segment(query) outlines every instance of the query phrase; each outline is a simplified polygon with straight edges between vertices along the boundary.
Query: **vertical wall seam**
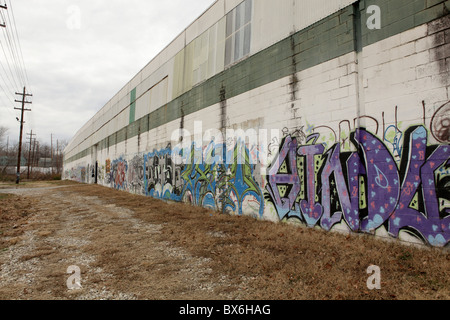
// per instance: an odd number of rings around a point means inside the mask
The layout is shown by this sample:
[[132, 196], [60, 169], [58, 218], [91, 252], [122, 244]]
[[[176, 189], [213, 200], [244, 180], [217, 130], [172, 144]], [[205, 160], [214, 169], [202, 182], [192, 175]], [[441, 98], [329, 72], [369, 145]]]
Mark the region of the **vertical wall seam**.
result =
[[356, 111], [357, 117], [356, 125], [358, 129], [362, 127], [361, 117], [365, 112], [364, 85], [364, 64], [362, 51], [363, 51], [362, 27], [361, 10], [365, 8], [363, 0], [353, 4], [353, 13], [354, 45], [354, 49], [356, 57], [356, 87], [355, 85], [357, 99], [356, 103], [357, 109]]

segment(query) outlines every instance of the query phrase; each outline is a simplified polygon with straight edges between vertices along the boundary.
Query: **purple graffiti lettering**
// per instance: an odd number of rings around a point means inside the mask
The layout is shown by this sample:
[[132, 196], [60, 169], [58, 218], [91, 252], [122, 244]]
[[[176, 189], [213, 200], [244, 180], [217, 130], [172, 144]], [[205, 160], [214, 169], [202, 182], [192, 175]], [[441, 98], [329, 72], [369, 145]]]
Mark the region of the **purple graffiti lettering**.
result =
[[[290, 217], [294, 216], [301, 219], [300, 213], [295, 203], [296, 198], [300, 190], [299, 179], [297, 171], [296, 157], [297, 147], [297, 141], [288, 136], [283, 143], [276, 161], [269, 167], [269, 176], [268, 191], [275, 204], [280, 220], [284, 219], [286, 217]], [[282, 197], [278, 188], [279, 185], [283, 185], [290, 188], [289, 192], [286, 192], [287, 196]], [[283, 163], [285, 163], [287, 168], [287, 173], [279, 173], [280, 168]], [[292, 211], [293, 205], [297, 208], [293, 211]]]
[[353, 137], [354, 143], [359, 146], [364, 155], [367, 180], [368, 216], [361, 219], [361, 231], [368, 232], [372, 232], [383, 224], [395, 210], [396, 206], [396, 202], [390, 199], [398, 199], [400, 192], [400, 187], [398, 183], [400, 179], [398, 169], [392, 156], [383, 143], [376, 137], [364, 129], [357, 129]]
[[[449, 153], [447, 146], [438, 146], [436, 150], [425, 160], [425, 156], [427, 147], [426, 143], [428, 138], [426, 129], [421, 126], [408, 132], [405, 143], [407, 149], [404, 155], [409, 154], [409, 158], [402, 158], [402, 167], [405, 173], [405, 176], [402, 182], [402, 190], [395, 213], [389, 218], [389, 233], [397, 238], [400, 231], [403, 230], [408, 231], [420, 236], [426, 241], [434, 246], [444, 246], [450, 241], [450, 236], [448, 227], [450, 219], [448, 215], [442, 220], [439, 215], [439, 207], [438, 200], [436, 196], [436, 187], [434, 173], [439, 167], [448, 162]], [[416, 195], [421, 196], [424, 206], [424, 213], [411, 207], [413, 200]]]
[[[327, 154], [327, 159], [322, 170], [321, 180], [322, 182], [322, 205], [324, 209], [323, 215], [321, 221], [322, 228], [329, 231], [335, 224], [340, 222], [342, 218], [343, 213], [349, 226], [354, 231], [358, 231], [360, 225], [359, 212], [359, 176], [361, 173], [362, 165], [357, 153], [353, 153], [349, 158], [347, 164], [347, 171], [349, 184], [349, 188], [347, 188], [346, 178], [344, 174], [340, 157], [340, 150], [341, 144], [337, 143]], [[342, 207], [342, 211], [337, 211], [332, 216], [331, 207], [331, 201], [330, 178], [333, 174], [336, 186], [335, 186], [340, 203]]]
[[315, 202], [316, 189], [315, 174], [315, 155], [322, 155], [325, 149], [323, 145], [311, 145], [307, 146], [303, 146], [298, 149], [298, 155], [305, 156], [306, 160], [306, 172], [307, 188], [307, 200], [300, 200], [300, 209], [303, 217], [308, 225], [312, 227], [316, 225], [322, 216], [323, 212], [323, 208], [321, 204]]
[[360, 190], [365, 188], [365, 185], [360, 185], [360, 177], [367, 174], [366, 173], [365, 169], [357, 152], [353, 152], [350, 156], [347, 161], [347, 178], [349, 189], [349, 193], [347, 197], [345, 197], [340, 194], [340, 197], [343, 209], [345, 219], [347, 223], [351, 230], [356, 232], [360, 230], [360, 226], [361, 222], [360, 217]]
[[[310, 136], [306, 141], [307, 146], [298, 146], [297, 141], [290, 136], [285, 138], [277, 158], [270, 168], [269, 182], [266, 188], [281, 219], [296, 217], [311, 227], [319, 225], [326, 230], [330, 230], [337, 224], [344, 221], [353, 232], [373, 233], [383, 225], [390, 235], [398, 238], [402, 231], [412, 234], [433, 246], [448, 246], [450, 239], [450, 216], [448, 208], [449, 191], [450, 145], [428, 146], [428, 132], [422, 125], [408, 129], [405, 133], [400, 168], [386, 145], [375, 136], [363, 128], [355, 130], [350, 137], [352, 144], [358, 148], [357, 152], [341, 153], [341, 142], [337, 143], [324, 154], [325, 146], [317, 143], [318, 135]], [[301, 176], [296, 170], [304, 172]]]

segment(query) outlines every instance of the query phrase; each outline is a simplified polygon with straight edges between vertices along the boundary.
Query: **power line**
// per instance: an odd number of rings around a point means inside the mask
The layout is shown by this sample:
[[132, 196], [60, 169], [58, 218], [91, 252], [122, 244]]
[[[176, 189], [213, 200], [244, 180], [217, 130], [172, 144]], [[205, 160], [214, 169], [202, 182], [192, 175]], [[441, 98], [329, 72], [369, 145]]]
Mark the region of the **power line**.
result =
[[11, 77], [12, 81], [13, 81], [16, 88], [18, 87], [18, 85], [16, 81], [15, 77], [11, 68], [11, 64], [8, 58], [8, 55], [7, 55], [2, 41], [0, 41], [0, 45], [5, 56], [6, 61]]
[[[6, 81], [8, 80], [11, 86], [15, 88], [23, 86], [29, 86], [28, 74], [26, 70], [22, 49], [20, 43], [18, 32], [11, 0], [9, 0], [9, 8], [6, 3], [1, 6], [0, 15], [1, 19], [4, 21], [3, 34], [3, 39], [0, 43], [6, 61], [7, 69], [0, 60], [1, 68], [3, 69], [4, 73], [8, 79], [2, 78], [7, 87], [9, 87]], [[5, 71], [8, 69], [9, 73]]]
[[[11, 82], [6, 71], [5, 70], [3, 65], [0, 60], [0, 64], [4, 72], [0, 72], [0, 76], [5, 86], [3, 87], [4, 86], [0, 84], [1, 87], [6, 96], [8, 96], [8, 98], [11, 102], [13, 101], [12, 99], [14, 96], [14, 90], [11, 89]], [[5, 75], [6, 77], [8, 79], [5, 79]], [[9, 83], [7, 82], [10, 81]]]
[[[6, 97], [6, 99], [10, 101], [9, 102], [7, 101], [6, 102], [4, 105], [4, 106], [13, 117], [14, 115], [8, 106], [10, 104], [11, 106], [15, 104], [14, 103], [11, 97], [15, 96], [9, 87], [5, 79], [4, 78], [3, 73], [0, 73], [0, 75], [5, 85], [5, 88], [0, 82], [0, 89], [3, 91], [4, 95], [0, 95], [1, 102], [3, 103], [5, 102], [4, 98]], [[0, 64], [1, 64], [3, 68], [3, 65], [0, 60]]]
[[[14, 89], [14, 83], [15, 81], [10, 78], [8, 73], [5, 68], [2, 62], [0, 60], [0, 66], [1, 66], [3, 70], [2, 77], [3, 80], [7, 87], [8, 85], [8, 84], [4, 78], [3, 77], [3, 73], [6, 76], [8, 81], [9, 81], [9, 86], [10, 84]], [[0, 40], [0, 45], [1, 45], [3, 49], [3, 47]], [[14, 94], [11, 95], [14, 96]], [[9, 65], [8, 66], [9, 68]], [[11, 73], [12, 75], [12, 72]]]
[[[14, 105], [14, 104], [11, 99], [7, 96], [6, 97], [10, 100], [11, 104], [10, 105], [7, 101], [7, 103], [5, 103], [4, 96], [2, 95], [0, 95], [0, 101], [5, 105], [2, 107], [6, 107], [5, 108], [12, 117], [13, 119], [16, 115], [10, 110], [9, 104], [10, 106]], [[3, 89], [1, 85], [0, 83], [0, 87], [3, 91]]]
[[6, 10], [6, 15], [8, 22], [11, 27], [5, 29], [7, 32], [8, 39], [11, 46], [11, 50], [13, 55], [16, 66], [16, 70], [19, 77], [22, 82], [23, 85], [26, 85], [26, 83], [24, 75], [23, 67], [21, 64], [17, 42], [18, 42], [18, 40], [15, 35], [14, 32], [15, 25], [12, 22], [11, 16], [10, 14], [10, 10]]
[[[3, 31], [7, 44], [7, 48], [9, 49], [9, 53], [11, 58], [11, 60], [13, 63], [12, 65], [15, 71], [15, 74], [20, 84], [25, 84], [21, 75], [17, 60], [16, 50], [12, 39], [11, 41], [12, 36], [10, 35], [9, 28], [4, 28]], [[6, 52], [4, 52], [5, 54], [6, 56]]]
[[[6, 23], [5, 21], [2, 23], [0, 23], [0, 27], [6, 28]], [[5, 9], [6, 11], [7, 7], [5, 3], [5, 5], [1, 5], [0, 3], [0, 9]]]
[[[8, 68], [12, 77], [13, 82], [9, 77], [8, 73], [3, 65], [3, 64], [0, 60], [0, 63], [4, 72], [4, 74], [8, 77], [8, 81], [10, 81], [10, 84], [13, 84], [13, 87], [17, 88], [17, 84], [14, 77], [13, 73], [11, 69], [10, 63], [4, 47], [2, 41], [0, 41], [0, 44], [2, 48], [2, 50], [5, 56], [6, 61], [8, 65]], [[6, 26], [6, 21], [4, 17], [3, 12], [4, 11], [0, 10], [0, 17], [2, 17], [3, 24], [0, 24], [1, 27], [3, 27], [3, 34], [5, 34]], [[4, 5], [0, 5], [0, 9], [8, 10], [6, 4]], [[4, 79], [2, 73], [2, 78], [4, 81], [7, 87], [8, 87], [8, 85]]]
[[17, 32], [17, 27], [15, 19], [14, 12], [12, 5], [11, 0], [9, 0], [10, 7], [11, 11], [12, 21], [13, 19], [13, 24], [16, 36], [19, 49], [20, 53], [21, 60], [22, 62], [23, 70], [28, 87], [30, 85], [28, 77], [28, 74], [26, 69], [21, 46], [19, 39], [18, 30]]

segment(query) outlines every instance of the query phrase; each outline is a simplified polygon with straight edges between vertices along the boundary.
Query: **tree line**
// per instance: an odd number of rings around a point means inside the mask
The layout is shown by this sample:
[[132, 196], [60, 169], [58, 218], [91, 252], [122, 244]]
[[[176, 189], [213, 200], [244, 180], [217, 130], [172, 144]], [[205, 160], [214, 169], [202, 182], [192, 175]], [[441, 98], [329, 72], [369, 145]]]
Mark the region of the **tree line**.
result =
[[[24, 139], [22, 144], [21, 165], [21, 179], [56, 179], [61, 176], [63, 165], [63, 151], [68, 142], [64, 140], [57, 140], [50, 144], [42, 142], [34, 136], [30, 139]], [[17, 169], [19, 146], [18, 142], [14, 143], [10, 142], [8, 136], [8, 129], [4, 127], [0, 127], [0, 180], [12, 180], [15, 176]]]

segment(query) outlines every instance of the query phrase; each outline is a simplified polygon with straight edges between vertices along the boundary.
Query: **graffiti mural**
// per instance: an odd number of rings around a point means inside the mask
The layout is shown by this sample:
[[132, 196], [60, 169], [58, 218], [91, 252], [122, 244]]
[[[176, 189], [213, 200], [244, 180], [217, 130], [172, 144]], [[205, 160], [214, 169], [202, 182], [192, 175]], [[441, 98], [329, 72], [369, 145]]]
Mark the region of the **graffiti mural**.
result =
[[99, 165], [98, 168], [98, 173], [97, 171], [98, 178], [98, 182], [99, 184], [103, 184], [105, 180], [105, 165]]
[[[233, 147], [231, 164], [226, 166], [225, 168], [221, 168], [220, 172], [225, 175], [225, 179], [219, 179], [219, 181], [225, 180], [225, 186], [221, 183], [222, 188], [224, 191], [222, 198], [222, 203], [224, 207], [225, 211], [230, 210], [236, 214], [242, 215], [244, 211], [253, 216], [262, 218], [264, 211], [264, 201], [263, 194], [258, 184], [254, 178], [254, 173], [256, 166], [251, 164], [250, 159], [250, 152], [247, 148], [239, 149], [239, 143]], [[243, 157], [242, 162], [237, 159], [241, 156]]]
[[[195, 142], [183, 150], [173, 149], [170, 144], [164, 148], [153, 152], [110, 160], [99, 166], [98, 177], [101, 183], [114, 188], [163, 200], [183, 202], [228, 214], [252, 216], [256, 218], [278, 221], [295, 220], [311, 228], [318, 227], [324, 230], [345, 229], [355, 233], [388, 234], [393, 238], [401, 238], [406, 235], [412, 236], [429, 245], [441, 247], [448, 246], [450, 242], [450, 159], [448, 103], [436, 110], [427, 129], [423, 115], [423, 124], [407, 127], [397, 120], [397, 107], [395, 111], [395, 119], [387, 127], [384, 114], [380, 123], [374, 117], [360, 116], [373, 130], [357, 127], [357, 119], [340, 121], [338, 131], [328, 126], [314, 126], [306, 122], [306, 126], [282, 130], [283, 135], [264, 140], [267, 147], [253, 146], [231, 139], [218, 143], [213, 140], [197, 149]], [[80, 165], [65, 172], [65, 176], [80, 182], [88, 182], [90, 168]], [[261, 161], [260, 155], [265, 149], [270, 157]]]
[[436, 140], [442, 143], [450, 143], [450, 102], [448, 102], [438, 109], [434, 115], [431, 121], [431, 130], [433, 135]]
[[[144, 156], [144, 186], [146, 195], [165, 200], [182, 201], [214, 210], [242, 215], [245, 210], [258, 217], [262, 217], [264, 209], [264, 201], [262, 192], [252, 175], [256, 165], [250, 165], [249, 156], [249, 150], [245, 148], [243, 164], [238, 164], [238, 147], [236, 146], [231, 150], [227, 151], [226, 144], [220, 145], [210, 143], [204, 150], [196, 148], [194, 143], [190, 149], [190, 154], [187, 158], [192, 159], [185, 164], [175, 164], [174, 157], [179, 155], [169, 147], [159, 151], [155, 151]], [[198, 154], [202, 154], [201, 162], [198, 158]], [[223, 153], [219, 158], [217, 153]]]
[[[450, 157], [450, 145], [428, 145], [429, 134], [425, 127], [417, 126], [408, 129], [403, 135], [402, 147], [393, 155], [387, 146], [374, 135], [363, 128], [354, 130], [349, 139], [357, 151], [353, 152], [342, 152], [342, 140], [327, 150], [324, 144], [318, 144], [320, 134], [311, 134], [304, 145], [300, 144], [295, 137], [286, 136], [280, 145], [278, 155], [270, 166], [266, 189], [266, 199], [273, 204], [281, 220], [295, 218], [311, 227], [316, 226], [329, 230], [338, 223], [345, 222], [349, 229], [355, 232], [373, 233], [383, 225], [391, 236], [398, 238], [400, 231], [405, 231], [434, 246], [447, 246], [450, 239], [449, 181]], [[401, 158], [398, 166], [395, 157]]]
[[181, 175], [182, 166], [175, 166], [171, 158], [172, 151], [170, 146], [160, 151], [155, 151], [144, 156], [143, 163], [144, 163], [143, 170], [145, 172], [144, 179], [144, 189], [146, 195], [161, 199], [178, 201], [180, 200], [182, 184]]
[[[210, 161], [188, 161], [188, 163], [182, 172], [182, 178], [184, 182], [182, 193], [182, 201], [214, 210], [220, 210], [219, 203], [219, 197], [222, 201], [226, 199], [220, 197], [221, 192], [224, 192], [223, 188], [226, 184], [224, 177], [224, 173], [225, 169], [217, 166], [215, 161], [211, 156]], [[202, 149], [197, 149], [193, 143], [190, 153], [190, 158], [191, 160], [195, 158], [195, 154], [199, 152], [202, 153]], [[214, 151], [211, 150], [210, 157]]]
[[[250, 151], [239, 142], [230, 146], [225, 143], [217, 145], [210, 143], [206, 149], [203, 158], [206, 159], [198, 164], [194, 160], [192, 164], [188, 164], [182, 174], [184, 184], [182, 195], [183, 201], [223, 212], [231, 213], [241, 215], [245, 213], [262, 219], [264, 211], [264, 201], [262, 192], [258, 184], [254, 178], [254, 172], [256, 165], [250, 164]], [[191, 159], [194, 159], [197, 150], [194, 144], [191, 150]]]
[[112, 162], [111, 167], [111, 182], [112, 186], [114, 189], [123, 190], [128, 190], [126, 175], [127, 175], [128, 167], [127, 161], [122, 158], [119, 158], [119, 159]]
[[104, 184], [106, 185], [110, 185], [111, 183], [111, 160], [109, 159], [108, 158], [105, 162], [105, 167]]
[[131, 160], [129, 162], [128, 170], [127, 175], [128, 191], [136, 194], [140, 194], [145, 195], [144, 174], [145, 171], [144, 166], [144, 157], [137, 155]]
[[68, 179], [82, 183], [88, 183], [87, 178], [87, 174], [88, 170], [85, 166], [81, 165], [80, 165], [76, 167], [74, 167], [64, 171], [64, 176], [67, 180]]

